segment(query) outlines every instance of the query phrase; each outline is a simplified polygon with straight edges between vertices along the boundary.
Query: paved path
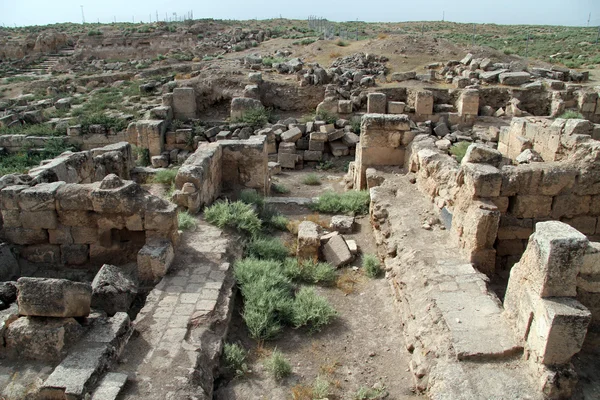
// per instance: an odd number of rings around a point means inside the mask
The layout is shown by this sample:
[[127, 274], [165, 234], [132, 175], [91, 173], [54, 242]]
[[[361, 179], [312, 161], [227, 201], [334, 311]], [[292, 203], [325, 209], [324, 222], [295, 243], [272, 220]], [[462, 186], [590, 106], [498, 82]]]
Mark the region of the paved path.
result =
[[220, 342], [225, 335], [231, 312], [230, 302], [233, 288], [232, 262], [242, 249], [220, 230], [200, 221], [198, 230], [184, 234], [170, 271], [150, 293], [134, 324], [136, 333], [125, 350], [122, 363], [116, 371], [128, 374], [130, 382], [126, 387], [122, 399], [180, 399], [190, 393], [199, 398], [210, 398], [212, 391], [212, 374], [215, 360], [220, 350]]

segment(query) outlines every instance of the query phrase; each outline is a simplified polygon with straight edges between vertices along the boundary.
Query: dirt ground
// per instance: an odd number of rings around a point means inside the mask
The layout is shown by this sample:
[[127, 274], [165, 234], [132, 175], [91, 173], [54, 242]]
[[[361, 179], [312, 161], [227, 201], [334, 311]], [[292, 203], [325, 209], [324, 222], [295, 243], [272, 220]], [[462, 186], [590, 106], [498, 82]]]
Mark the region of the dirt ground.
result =
[[[329, 382], [330, 393], [327, 399], [352, 399], [361, 387], [384, 387], [389, 399], [410, 399], [420, 397], [412, 391], [412, 379], [408, 369], [408, 354], [402, 334], [402, 327], [389, 285], [384, 278], [374, 279], [367, 278], [360, 269], [361, 256], [350, 265], [342, 268], [337, 272], [340, 278], [334, 287], [316, 287], [317, 292], [327, 298], [339, 314], [335, 321], [320, 332], [312, 334], [304, 329], [286, 328], [277, 339], [263, 344], [251, 339], [241, 317], [242, 305], [239, 298], [227, 341], [240, 344], [249, 351], [250, 373], [229, 381], [221, 379], [215, 383], [215, 400], [250, 399], [306, 399], [300, 395], [319, 376]], [[307, 187], [300, 182], [311, 170], [287, 172], [277, 176], [277, 181], [292, 190], [286, 197], [313, 197], [326, 190], [343, 191], [341, 183], [342, 172], [326, 171], [322, 173], [323, 185]], [[270, 377], [263, 367], [263, 361], [275, 349], [279, 349], [290, 362], [293, 372], [291, 376], [279, 382]], [[357, 217], [354, 233], [345, 236], [356, 241], [362, 254], [376, 254], [376, 247], [368, 216]], [[300, 219], [314, 213], [305, 207], [289, 204], [276, 207], [290, 219]], [[325, 223], [331, 218], [321, 214], [320, 219]]]

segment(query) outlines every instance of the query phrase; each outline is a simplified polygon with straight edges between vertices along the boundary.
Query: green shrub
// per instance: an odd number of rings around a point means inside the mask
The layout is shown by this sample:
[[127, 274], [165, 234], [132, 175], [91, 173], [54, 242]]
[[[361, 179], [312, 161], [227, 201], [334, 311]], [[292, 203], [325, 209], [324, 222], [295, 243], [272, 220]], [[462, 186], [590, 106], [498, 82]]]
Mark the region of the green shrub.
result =
[[176, 176], [178, 172], [178, 169], [165, 169], [157, 171], [151, 178], [152, 183], [157, 183], [161, 184], [170, 185], [174, 183]]
[[465, 141], [454, 144], [449, 150], [452, 155], [456, 156], [457, 161], [460, 163], [465, 155], [468, 148], [471, 144], [470, 142]]
[[364, 254], [362, 262], [362, 267], [366, 275], [371, 278], [376, 278], [382, 273], [379, 259], [375, 255], [369, 254]]
[[271, 57], [264, 57], [262, 60], [262, 64], [268, 67], [270, 67], [274, 64], [276, 64], [283, 63], [288, 61], [289, 60], [285, 58]]
[[373, 400], [383, 398], [386, 394], [385, 388], [376, 389], [372, 388], [361, 386], [353, 397], [354, 400]]
[[332, 161], [328, 160], [329, 161], [322, 161], [318, 164], [317, 169], [325, 171], [329, 170], [333, 168], [334, 168], [334, 164]]
[[303, 178], [302, 182], [306, 185], [317, 186], [317, 185], [321, 185], [321, 182], [320, 177], [313, 173], [311, 173], [309, 174]]
[[205, 210], [205, 218], [208, 222], [221, 228], [233, 228], [239, 232], [253, 236], [258, 235], [262, 228], [262, 223], [252, 206], [239, 201], [235, 202], [223, 201], [218, 201]]
[[104, 34], [100, 31], [96, 30], [91, 30], [89, 31], [88, 31], [87, 35], [90, 36], [100, 36]]
[[184, 230], [195, 229], [197, 226], [197, 222], [196, 218], [187, 211], [183, 211], [178, 213], [178, 227], [180, 230]]
[[287, 229], [287, 225], [289, 222], [288, 218], [282, 215], [274, 215], [267, 221], [267, 225], [272, 228], [278, 230], [282, 231], [286, 231]]
[[341, 40], [336, 41], [336, 45], [341, 47], [345, 47], [348, 46], [348, 43], [340, 39]]
[[5, 155], [4, 154], [0, 155], [0, 176], [16, 173], [25, 173], [31, 168], [40, 164], [44, 160], [56, 157], [66, 151], [74, 151], [78, 150], [74, 146], [70, 145], [64, 140], [60, 138], [50, 138], [46, 143], [45, 147], [40, 151], [22, 151], [18, 153]]
[[566, 111], [557, 118], [568, 119], [585, 119], [583, 115], [580, 113], [576, 111], [572, 110], [568, 110]]
[[272, 110], [258, 107], [245, 111], [240, 118], [237, 119], [233, 122], [239, 122], [246, 123], [256, 128], [261, 128], [270, 121], [271, 115], [271, 111]]
[[240, 192], [239, 196], [239, 200], [246, 204], [255, 205], [259, 207], [263, 207], [264, 205], [264, 200], [263, 196], [259, 194], [256, 190], [250, 189], [245, 189]]
[[238, 52], [243, 51], [245, 48], [243, 46], [239, 45], [234, 45], [232, 48], [233, 51]]
[[254, 238], [249, 244], [247, 250], [248, 256], [260, 259], [275, 260], [285, 260], [290, 255], [288, 249], [281, 240], [274, 238]]
[[310, 205], [313, 210], [321, 212], [334, 214], [339, 213], [352, 213], [356, 215], [364, 215], [368, 213], [370, 199], [368, 191], [350, 191], [341, 194], [329, 191], [319, 197], [318, 200]]
[[224, 363], [227, 369], [231, 371], [237, 376], [242, 376], [248, 372], [248, 367], [246, 362], [247, 358], [247, 351], [238, 344], [225, 343], [223, 350], [223, 357]]
[[206, 56], [202, 58], [202, 61], [211, 61], [215, 58], [211, 56]]
[[141, 166], [147, 166], [151, 164], [149, 149], [145, 148], [136, 147], [134, 151], [135, 151], [136, 157], [137, 158], [136, 163]]
[[290, 193], [290, 189], [289, 189], [285, 186], [281, 184], [277, 184], [275, 183], [271, 185], [271, 190], [276, 193], [281, 194], [285, 194]]
[[332, 124], [336, 122], [337, 118], [337, 116], [324, 110], [320, 110], [315, 116], [315, 118], [321, 121], [325, 121], [328, 124]]
[[88, 133], [90, 125], [102, 125], [107, 129], [111, 130], [116, 133], [125, 130], [127, 127], [127, 122], [123, 119], [111, 117], [105, 115], [101, 113], [97, 113], [95, 114], [87, 115], [79, 118], [79, 122], [83, 133]]
[[359, 118], [352, 118], [350, 122], [352, 130], [352, 132], [358, 135], [361, 131], [361, 119]]
[[313, 284], [332, 284], [336, 279], [336, 272], [331, 264], [308, 259], [300, 260], [296, 258], [287, 258], [284, 263], [285, 274], [292, 279], [296, 281], [300, 281]]
[[290, 364], [280, 351], [274, 350], [270, 358], [265, 361], [265, 367], [268, 372], [272, 375], [275, 380], [280, 380], [290, 375], [292, 371]]
[[308, 326], [311, 331], [320, 331], [322, 327], [330, 323], [337, 314], [336, 312], [326, 299], [318, 295], [313, 288], [303, 287], [297, 294], [292, 307], [292, 321], [295, 327]]

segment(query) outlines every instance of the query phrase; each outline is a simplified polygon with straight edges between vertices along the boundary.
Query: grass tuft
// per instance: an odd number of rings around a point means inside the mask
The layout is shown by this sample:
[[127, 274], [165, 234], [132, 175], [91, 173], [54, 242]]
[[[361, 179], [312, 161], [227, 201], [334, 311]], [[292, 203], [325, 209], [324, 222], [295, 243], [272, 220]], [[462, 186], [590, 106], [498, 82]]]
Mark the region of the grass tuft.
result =
[[281, 240], [274, 238], [254, 238], [249, 244], [247, 250], [248, 256], [259, 259], [274, 260], [285, 260], [289, 255], [289, 251], [288, 249]]
[[223, 358], [226, 368], [231, 371], [237, 376], [241, 376], [245, 375], [248, 371], [248, 367], [246, 362], [247, 358], [247, 351], [238, 344], [225, 343], [223, 350]]
[[585, 119], [583, 115], [580, 113], [576, 111], [572, 110], [568, 110], [566, 111], [557, 118], [568, 119]]
[[326, 325], [330, 323], [337, 313], [324, 297], [319, 296], [313, 288], [303, 287], [297, 294], [293, 303], [292, 314], [292, 321], [295, 327], [308, 326], [312, 332], [319, 331]]
[[291, 365], [287, 359], [283, 355], [280, 351], [276, 350], [272, 354], [270, 358], [265, 361], [265, 367], [267, 371], [271, 374], [274, 379], [278, 381], [283, 379], [291, 375], [292, 371]]
[[157, 183], [161, 184], [170, 185], [174, 183], [176, 176], [178, 172], [178, 169], [163, 169], [165, 170], [160, 170], [156, 172], [153, 176], [151, 180], [152, 183]]
[[377, 278], [382, 273], [380, 262], [378, 258], [374, 255], [370, 254], [364, 254], [362, 262], [362, 267], [366, 275], [371, 278]]
[[303, 178], [303, 184], [312, 186], [316, 186], [321, 185], [321, 180], [319, 176], [313, 173], [311, 173], [309, 174]]
[[369, 210], [370, 197], [368, 191], [351, 191], [340, 194], [329, 191], [320, 196], [316, 202], [312, 203], [310, 207], [314, 210], [321, 212], [333, 214], [338, 213], [352, 213], [356, 215], [366, 215]]
[[274, 184], [271, 185], [271, 190], [276, 193], [281, 194], [285, 194], [290, 193], [290, 189], [283, 185], [274, 183]]
[[460, 163], [464, 157], [468, 148], [471, 144], [471, 143], [466, 141], [462, 141], [453, 145], [449, 150], [452, 155], [456, 156], [457, 161]]
[[181, 230], [186, 230], [195, 229], [197, 226], [197, 222], [196, 218], [187, 211], [183, 211], [178, 213], [178, 228]]
[[240, 232], [254, 237], [258, 235], [262, 228], [262, 223], [252, 206], [240, 201], [235, 202], [223, 201], [218, 201], [205, 210], [205, 217], [206, 221], [220, 228], [232, 228]]
[[331, 264], [308, 259], [303, 260], [299, 260], [296, 258], [287, 258], [284, 263], [285, 274], [294, 280], [314, 284], [332, 284], [336, 279], [336, 271]]

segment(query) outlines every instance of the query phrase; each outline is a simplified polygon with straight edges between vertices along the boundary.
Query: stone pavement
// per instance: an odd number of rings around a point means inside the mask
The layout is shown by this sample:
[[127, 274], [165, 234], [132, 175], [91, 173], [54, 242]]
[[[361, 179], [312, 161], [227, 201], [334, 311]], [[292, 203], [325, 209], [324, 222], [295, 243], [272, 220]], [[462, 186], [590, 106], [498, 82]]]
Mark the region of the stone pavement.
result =
[[450, 232], [444, 229], [441, 224], [428, 223], [438, 215], [432, 210], [430, 201], [400, 173], [384, 173], [385, 180], [381, 186], [371, 189], [371, 218], [380, 255], [384, 257], [387, 276], [393, 287], [402, 318], [404, 335], [412, 357], [409, 367], [413, 373], [416, 388], [427, 391], [432, 399], [540, 399], [528, 365], [521, 357], [523, 348], [517, 340], [511, 327], [502, 314], [502, 304], [496, 295], [487, 288], [487, 277], [462, 258]]
[[218, 229], [201, 221], [196, 231], [185, 233], [175, 255], [175, 259], [170, 271], [148, 295], [145, 305], [134, 322], [135, 333], [127, 346], [117, 371], [128, 375], [130, 381], [124, 390], [123, 399], [180, 399], [193, 393], [194, 398], [210, 398], [212, 394], [212, 373], [218, 362], [218, 357], [231, 313], [234, 282], [232, 275], [232, 262], [241, 255], [241, 246]]

